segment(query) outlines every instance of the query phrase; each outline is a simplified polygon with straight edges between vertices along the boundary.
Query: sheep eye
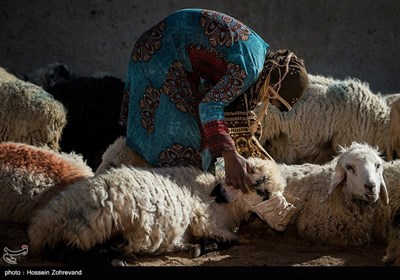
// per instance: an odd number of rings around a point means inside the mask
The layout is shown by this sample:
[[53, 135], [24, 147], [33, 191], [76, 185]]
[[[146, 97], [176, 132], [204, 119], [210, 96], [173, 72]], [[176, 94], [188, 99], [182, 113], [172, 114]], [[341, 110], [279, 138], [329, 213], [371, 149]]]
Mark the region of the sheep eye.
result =
[[376, 163], [376, 169], [378, 169], [382, 166], [381, 165], [380, 163]]
[[347, 170], [353, 172], [351, 173], [355, 173], [355, 172], [354, 168], [350, 165], [346, 165], [345, 168]]
[[256, 193], [263, 198], [263, 201], [268, 200], [270, 198], [270, 194], [269, 194], [268, 190], [262, 190], [256, 189]]

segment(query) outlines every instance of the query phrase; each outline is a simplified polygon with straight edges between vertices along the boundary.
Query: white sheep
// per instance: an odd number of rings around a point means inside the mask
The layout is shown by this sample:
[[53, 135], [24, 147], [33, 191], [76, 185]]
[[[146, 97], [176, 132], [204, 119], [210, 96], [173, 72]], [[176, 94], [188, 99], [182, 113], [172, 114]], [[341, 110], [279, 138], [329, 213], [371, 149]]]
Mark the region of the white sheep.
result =
[[365, 144], [353, 143], [349, 148], [341, 150], [341, 154], [329, 163], [321, 166], [311, 164], [295, 165], [280, 164], [281, 170], [287, 184], [285, 191], [286, 195], [298, 197], [298, 201], [293, 203], [298, 209], [297, 216], [291, 221], [296, 224], [297, 230], [300, 237], [314, 243], [343, 246], [352, 245], [358, 246], [368, 244], [374, 241], [383, 241], [388, 243], [385, 256], [383, 260], [386, 264], [400, 265], [400, 233], [399, 229], [400, 185], [400, 160], [390, 161], [382, 161], [377, 150]]
[[[383, 176], [383, 169], [384, 163], [377, 150], [365, 144], [354, 143], [348, 148], [342, 149], [339, 156], [324, 165], [309, 164], [295, 165], [280, 164], [282, 174], [286, 181], [285, 193], [296, 196], [299, 200], [294, 203], [298, 211], [294, 222], [300, 237], [314, 243], [344, 246], [351, 245], [361, 245], [370, 243], [374, 239], [385, 239], [387, 235], [387, 229], [389, 214], [385, 211], [391, 208], [386, 206], [389, 202], [386, 182]], [[389, 180], [389, 191], [394, 189], [397, 183]], [[382, 201], [378, 201], [379, 195], [382, 197]], [[384, 219], [379, 221], [378, 216]], [[381, 214], [378, 209], [382, 210]]]
[[40, 87], [30, 83], [19, 80], [14, 81], [0, 82], [0, 141], [8, 141], [21, 142], [40, 147], [47, 146], [55, 150], [59, 150], [59, 143], [63, 129], [67, 122], [67, 113], [62, 103], [55, 100], [52, 95], [46, 92]]
[[47, 148], [41, 148], [32, 146], [24, 143], [6, 142], [0, 143], [0, 220], [4, 222], [12, 222], [28, 224], [35, 211], [47, 204], [50, 199], [66, 188], [66, 186], [81, 179], [93, 176], [93, 172], [85, 163], [81, 156], [73, 153], [68, 154], [54, 151]]
[[96, 171], [96, 175], [99, 174], [112, 167], [119, 167], [123, 165], [129, 166], [142, 167], [151, 167], [151, 165], [142, 157], [129, 147], [126, 143], [126, 138], [120, 135], [106, 150], [102, 156], [102, 162], [98, 167]]
[[[297, 210], [296, 214], [292, 217], [290, 222], [296, 227], [299, 237], [312, 243], [319, 244], [341, 246], [359, 246], [368, 244], [374, 241], [385, 241], [389, 243], [384, 261], [388, 263], [398, 265], [400, 242], [399, 219], [400, 215], [393, 214], [400, 206], [400, 160], [386, 162], [382, 160], [377, 149], [365, 144], [353, 143], [350, 147], [341, 149], [338, 156], [328, 163], [321, 165], [307, 163], [300, 165], [277, 164], [286, 183], [284, 194], [288, 200], [293, 203]], [[389, 224], [391, 224], [389, 234], [388, 232]]]
[[391, 106], [391, 103], [392, 105], [394, 101], [399, 100], [400, 100], [400, 93], [394, 93], [392, 94], [386, 94], [381, 96], [386, 100], [386, 101], [389, 106]]
[[297, 164], [305, 162], [321, 164], [330, 161], [336, 152], [339, 145], [345, 146], [354, 141], [367, 143], [380, 148], [388, 159], [400, 157], [400, 99], [392, 98], [387, 100], [380, 95], [372, 93], [367, 84], [355, 79], [336, 80], [320, 76], [309, 75], [309, 86], [303, 97], [290, 112], [281, 112], [270, 105], [267, 114], [261, 119], [263, 130], [260, 142], [277, 162], [281, 162], [289, 164]]
[[[315, 243], [344, 246], [349, 245], [360, 245], [367, 244], [375, 240], [384, 240], [389, 242], [396, 242], [394, 237], [387, 235], [391, 217], [400, 204], [400, 160], [388, 162], [382, 160], [376, 150], [364, 144], [353, 143], [349, 148], [342, 150], [340, 155], [330, 162], [321, 166], [312, 164], [294, 165], [280, 164], [281, 171], [287, 182], [284, 192], [299, 198], [295, 205], [298, 210], [295, 221], [300, 237]], [[379, 195], [382, 199], [378, 200]]]
[[0, 83], [11, 81], [15, 81], [19, 79], [14, 75], [8, 72], [6, 68], [0, 67]]
[[58, 243], [63, 242], [73, 248], [88, 250], [118, 235], [122, 236], [126, 242], [120, 249], [127, 255], [136, 254], [159, 255], [190, 248], [190, 244], [199, 239], [212, 239], [228, 243], [237, 240], [236, 231], [241, 221], [246, 220], [257, 205], [269, 196], [274, 197], [279, 195], [283, 187], [283, 181], [274, 168], [267, 162], [255, 158], [251, 160], [254, 172], [253, 179], [257, 192], [251, 191], [231, 203], [218, 203], [210, 195], [221, 178], [191, 166], [181, 166], [166, 168], [138, 168], [123, 166], [110, 169], [94, 177], [81, 181], [70, 186], [51, 201], [36, 214], [29, 229], [30, 249], [33, 253], [41, 252], [47, 247], [54, 248]]
[[[339, 150], [336, 157], [326, 164], [322, 165], [307, 163], [300, 165], [277, 164], [286, 181], [285, 197], [296, 206], [298, 214], [291, 220], [298, 228], [299, 236], [312, 242], [339, 245], [360, 245], [368, 243], [374, 240], [386, 240], [388, 236], [388, 223], [392, 212], [400, 202], [399, 182], [400, 174], [400, 160], [389, 162], [383, 162], [377, 149], [367, 144], [360, 144], [354, 143], [348, 148]], [[142, 164], [136, 153], [130, 156], [132, 151], [126, 146], [124, 138], [120, 137], [110, 146], [103, 155], [103, 163], [95, 173], [98, 174], [113, 166], [120, 166], [124, 164]], [[375, 185], [373, 199], [377, 198], [377, 193], [381, 194], [383, 200], [370, 204], [359, 199], [363, 194], [366, 186], [373, 183], [365, 183], [368, 178], [371, 182], [375, 181]], [[385, 181], [391, 194], [390, 207], [386, 206], [387, 194]], [[330, 199], [325, 199], [330, 186], [332, 187], [332, 193]], [[376, 169], [379, 164], [384, 166], [383, 180], [381, 177], [383, 167]], [[389, 242], [395, 245], [394, 239], [389, 237]], [[357, 173], [353, 174], [352, 169], [357, 169]], [[359, 203], [352, 203], [354, 198]], [[370, 180], [367, 174], [372, 173]], [[293, 199], [294, 195], [301, 199]]]
[[297, 207], [297, 214], [290, 219], [297, 229], [299, 236], [314, 243], [345, 246], [350, 245], [362, 245], [371, 241], [376, 227], [377, 210], [374, 206], [381, 194], [385, 204], [390, 203], [382, 170], [383, 161], [377, 150], [365, 144], [353, 143], [349, 148], [341, 150], [340, 155], [324, 165], [320, 165], [307, 163], [300, 165], [275, 164], [286, 184], [283, 195]]

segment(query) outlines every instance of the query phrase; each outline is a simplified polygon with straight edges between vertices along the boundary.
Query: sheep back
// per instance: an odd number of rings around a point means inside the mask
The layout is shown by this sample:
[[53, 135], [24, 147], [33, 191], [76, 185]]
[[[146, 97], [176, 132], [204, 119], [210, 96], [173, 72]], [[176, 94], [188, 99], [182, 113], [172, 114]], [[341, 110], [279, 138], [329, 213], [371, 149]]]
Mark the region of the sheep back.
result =
[[47, 146], [55, 150], [59, 149], [59, 143], [63, 129], [67, 121], [67, 113], [62, 103], [54, 99], [53, 96], [46, 92], [41, 88], [28, 82], [18, 81], [0, 83], [0, 141], [8, 141], [21, 142], [37, 146]]
[[4, 68], [0, 67], [0, 83], [11, 81], [16, 81], [19, 79], [16, 76], [10, 73]]
[[[47, 245], [52, 248], [58, 241], [64, 240], [72, 246], [83, 250], [87, 250], [117, 234], [122, 234], [127, 243], [123, 250], [127, 253], [150, 254], [165, 253], [179, 249], [180, 245], [188, 241], [189, 236], [194, 233], [204, 235], [206, 231], [212, 231], [213, 225], [206, 229], [204, 221], [211, 215], [222, 213], [210, 213], [206, 210], [202, 199], [213, 201], [209, 196], [215, 179], [211, 174], [206, 174], [192, 167], [184, 167], [174, 168], [172, 174], [170, 169], [147, 170], [122, 166], [118, 168], [113, 168], [95, 177], [77, 182], [53, 199], [44, 209], [40, 210], [34, 218], [29, 231], [32, 251], [38, 251]], [[193, 227], [194, 231], [188, 230], [189, 226]]]
[[111, 167], [118, 167], [122, 165], [132, 166], [137, 167], [151, 167], [151, 165], [142, 157], [126, 144], [126, 139], [124, 136], [120, 136], [115, 140], [113, 144], [110, 145], [102, 155], [102, 161], [98, 167], [97, 166], [96, 175], [103, 172]]
[[385, 100], [372, 92], [367, 84], [355, 79], [336, 80], [310, 75], [310, 83], [303, 97], [290, 112], [280, 112], [273, 106], [269, 106], [267, 114], [262, 120], [263, 132], [260, 142], [277, 162], [292, 164], [307, 162], [321, 164], [330, 161], [336, 154], [338, 145], [344, 146], [349, 145], [354, 141], [367, 143], [378, 146], [384, 151], [388, 150], [390, 156], [393, 152], [390, 143], [393, 142], [392, 146], [396, 145], [400, 137], [396, 132], [399, 128], [390, 127], [390, 108]]
[[47, 148], [39, 148], [24, 143], [6, 142], [2, 142], [0, 145], [0, 220], [5, 221], [27, 223], [37, 209], [44, 206], [50, 199], [62, 190], [68, 185], [81, 179], [93, 176], [93, 172], [85, 163], [80, 155], [62, 153], [53, 151]]
[[[201, 238], [209, 238], [221, 241], [237, 241], [236, 231], [242, 221], [249, 218], [253, 207], [262, 203], [265, 196], [255, 191], [243, 194], [244, 199], [238, 199], [230, 203], [218, 204], [210, 195], [212, 191], [221, 181], [219, 177], [191, 166], [180, 166], [165, 168], [142, 168], [123, 165], [117, 168], [112, 168], [92, 178], [82, 180], [71, 185], [48, 203], [45, 207], [37, 212], [29, 229], [31, 251], [37, 253], [48, 247], [52, 248], [61, 242], [82, 250], [89, 250], [95, 245], [119, 235], [127, 242], [121, 248], [127, 254], [132, 253], [154, 255], [177, 251]], [[270, 171], [267, 164], [254, 169], [254, 182], [260, 181], [259, 189], [263, 193], [281, 191], [283, 187], [283, 181], [271, 174], [264, 174], [264, 170]], [[256, 165], [258, 160], [250, 161]]]

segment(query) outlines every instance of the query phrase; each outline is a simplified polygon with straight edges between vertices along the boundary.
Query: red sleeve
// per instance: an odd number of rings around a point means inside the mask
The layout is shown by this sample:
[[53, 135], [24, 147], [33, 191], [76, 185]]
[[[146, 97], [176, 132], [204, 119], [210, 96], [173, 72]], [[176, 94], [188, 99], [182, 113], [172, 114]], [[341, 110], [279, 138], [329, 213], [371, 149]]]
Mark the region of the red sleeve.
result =
[[204, 136], [204, 144], [209, 148], [210, 152], [213, 156], [219, 154], [223, 151], [235, 150], [235, 144], [228, 132], [228, 128], [223, 120], [217, 120], [213, 121], [203, 124]]

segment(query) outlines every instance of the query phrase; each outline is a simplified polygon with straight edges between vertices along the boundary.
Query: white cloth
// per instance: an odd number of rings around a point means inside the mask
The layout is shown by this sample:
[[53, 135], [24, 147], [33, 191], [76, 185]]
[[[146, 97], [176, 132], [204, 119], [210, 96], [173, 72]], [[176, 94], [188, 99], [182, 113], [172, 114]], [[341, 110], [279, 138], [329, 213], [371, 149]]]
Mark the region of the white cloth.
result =
[[[257, 205], [249, 205], [252, 207], [252, 211], [256, 213], [261, 219], [274, 229], [278, 231], [284, 231], [292, 216], [296, 213], [297, 209], [292, 203], [288, 202], [284, 196], [280, 193], [276, 193], [269, 199]], [[228, 202], [232, 202], [242, 197], [243, 193], [240, 189], [236, 189], [233, 187], [225, 184], [224, 188], [226, 192], [226, 198]]]
[[284, 231], [291, 218], [295, 213], [297, 211], [295, 206], [291, 203], [287, 202], [286, 198], [280, 193], [278, 193], [269, 199], [253, 207], [253, 211], [264, 221], [273, 228], [278, 231]]

